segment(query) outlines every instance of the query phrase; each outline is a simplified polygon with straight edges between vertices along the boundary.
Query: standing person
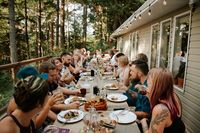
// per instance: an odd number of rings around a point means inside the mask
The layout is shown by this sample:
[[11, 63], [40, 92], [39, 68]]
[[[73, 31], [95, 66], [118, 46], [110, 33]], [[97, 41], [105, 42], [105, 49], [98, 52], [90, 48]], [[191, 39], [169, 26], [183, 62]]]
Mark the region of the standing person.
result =
[[33, 76], [29, 76], [21, 80], [16, 83], [14, 92], [13, 96], [15, 101], [17, 105], [17, 109], [14, 110], [11, 114], [7, 115], [4, 119], [0, 121], [0, 133], [35, 133], [36, 131], [35, 124], [33, 118], [35, 118], [36, 114], [40, 112], [46, 103], [48, 98], [48, 85], [47, 81], [39, 77]]
[[152, 112], [150, 124], [149, 128], [148, 128], [146, 120], [148, 120], [146, 118], [141, 120], [142, 125], [144, 132], [145, 133], [155, 133], [153, 132], [160, 133], [184, 133], [185, 131], [185, 126], [181, 119], [182, 111], [181, 106], [181, 102], [180, 100], [174, 91], [172, 74], [168, 70], [161, 68], [154, 68], [149, 72], [148, 77], [148, 81], [150, 92], [150, 100]]

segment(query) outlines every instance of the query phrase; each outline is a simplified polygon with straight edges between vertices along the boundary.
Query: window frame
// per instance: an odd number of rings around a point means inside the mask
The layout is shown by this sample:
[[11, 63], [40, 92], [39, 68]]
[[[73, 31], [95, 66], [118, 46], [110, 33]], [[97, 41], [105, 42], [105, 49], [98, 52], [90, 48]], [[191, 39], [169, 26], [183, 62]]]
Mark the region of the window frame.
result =
[[185, 86], [186, 78], [188, 63], [188, 57], [190, 44], [191, 26], [191, 12], [190, 10], [185, 12], [184, 12], [175, 16], [174, 15], [173, 21], [173, 25], [172, 42], [171, 53], [170, 70], [172, 73], [173, 66], [174, 50], [175, 42], [175, 38], [176, 26], [177, 18], [181, 17], [185, 15], [189, 15], [189, 26], [188, 37], [187, 54], [185, 55], [186, 57], [185, 72], [184, 72], [185, 74], [183, 82], [183, 88], [181, 88], [176, 85], [174, 85], [174, 88], [179, 91], [183, 93], [185, 92]]
[[[152, 25], [151, 26], [150, 39], [150, 44], [149, 42], [150, 46], [150, 50], [149, 63], [149, 67], [151, 70], [151, 61], [152, 51], [152, 47], [153, 33], [153, 27], [158, 25], [159, 29], [160, 27], [160, 23], [158, 23], [160, 22], [156, 23]], [[158, 63], [159, 49], [159, 43], [157, 46], [157, 54], [156, 59], [157, 63], [156, 61], [156, 67], [158, 67]], [[160, 33], [160, 28], [159, 31]], [[160, 40], [160, 37], [159, 38]]]
[[158, 67], [160, 67], [160, 63], [161, 53], [161, 47], [162, 41], [163, 27], [162, 28], [163, 24], [164, 23], [169, 21], [170, 23], [170, 37], [168, 49], [168, 57], [169, 55], [168, 59], [168, 63], [167, 68], [171, 67], [170, 66], [170, 61], [171, 63], [170, 58], [171, 55], [170, 50], [171, 39], [172, 33], [171, 35], [172, 27], [172, 18], [167, 18], [169, 19], [166, 19], [160, 22], [160, 35], [158, 47]]

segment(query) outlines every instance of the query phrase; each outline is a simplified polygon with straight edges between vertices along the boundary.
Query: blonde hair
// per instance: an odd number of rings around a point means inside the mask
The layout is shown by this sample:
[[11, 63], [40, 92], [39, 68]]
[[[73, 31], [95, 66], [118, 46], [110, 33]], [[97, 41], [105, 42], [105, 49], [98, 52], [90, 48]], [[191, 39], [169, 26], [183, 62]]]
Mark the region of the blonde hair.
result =
[[127, 66], [129, 63], [128, 57], [126, 56], [122, 56], [118, 58], [118, 63], [124, 66]]

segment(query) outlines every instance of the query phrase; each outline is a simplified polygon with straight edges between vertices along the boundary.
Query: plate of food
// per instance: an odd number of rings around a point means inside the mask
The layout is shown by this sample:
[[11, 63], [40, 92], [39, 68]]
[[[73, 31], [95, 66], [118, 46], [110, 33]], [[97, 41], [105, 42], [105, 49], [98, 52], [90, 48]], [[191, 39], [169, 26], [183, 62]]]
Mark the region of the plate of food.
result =
[[128, 124], [134, 122], [137, 118], [136, 114], [128, 110], [118, 110], [116, 111], [112, 111], [114, 112], [110, 113], [111, 115], [114, 114], [116, 115], [118, 119], [118, 123], [121, 124]]
[[84, 108], [87, 112], [91, 107], [93, 107], [97, 110], [107, 110], [107, 104], [106, 100], [105, 100], [101, 98], [95, 97], [97, 98], [89, 100], [84, 104]]
[[114, 102], [123, 102], [127, 100], [127, 96], [120, 93], [111, 93], [113, 94], [108, 94], [107, 97], [108, 100]]
[[86, 101], [86, 99], [82, 97], [74, 96], [67, 98], [64, 102], [65, 104], [69, 104], [77, 101], [80, 102], [81, 105], [85, 103]]
[[112, 83], [108, 84], [107, 83], [104, 87], [106, 88], [104, 89], [113, 90], [118, 90], [118, 86], [117, 88], [116, 84]]
[[97, 112], [99, 113], [99, 122], [100, 126], [101, 126], [114, 129], [116, 126], [118, 122], [118, 120], [117, 115], [116, 115], [113, 113], [103, 112], [99, 112], [101, 113]]
[[72, 123], [77, 122], [83, 119], [84, 115], [84, 112], [80, 110], [70, 109], [72, 110], [61, 111], [57, 116], [58, 121], [65, 123]]

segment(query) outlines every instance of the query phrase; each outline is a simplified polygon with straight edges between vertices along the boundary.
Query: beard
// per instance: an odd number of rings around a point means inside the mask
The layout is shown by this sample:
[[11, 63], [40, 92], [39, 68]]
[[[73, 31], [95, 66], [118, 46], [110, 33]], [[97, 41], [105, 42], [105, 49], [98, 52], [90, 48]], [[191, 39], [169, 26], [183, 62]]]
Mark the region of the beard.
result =
[[64, 66], [69, 67], [70, 65], [70, 63], [64, 63]]

